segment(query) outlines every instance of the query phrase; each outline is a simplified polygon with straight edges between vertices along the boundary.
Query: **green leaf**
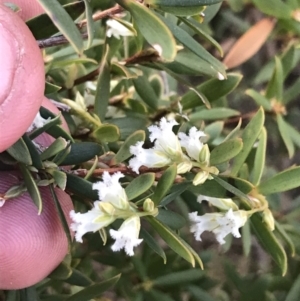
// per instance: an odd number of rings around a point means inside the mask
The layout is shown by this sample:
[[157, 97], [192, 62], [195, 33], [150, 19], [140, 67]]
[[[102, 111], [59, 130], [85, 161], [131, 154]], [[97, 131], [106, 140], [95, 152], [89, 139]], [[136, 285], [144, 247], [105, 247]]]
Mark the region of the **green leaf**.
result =
[[120, 163], [126, 160], [133, 155], [130, 152], [130, 147], [136, 144], [137, 142], [146, 140], [145, 139], [145, 132], [141, 130], [137, 131], [136, 131], [129, 136], [124, 142], [115, 156], [112, 158], [111, 163], [113, 165], [119, 164]]
[[132, 180], [129, 184], [125, 189], [125, 191], [129, 201], [133, 200], [134, 199], [145, 192], [149, 189], [150, 189], [153, 184], [155, 180], [155, 174], [153, 173], [145, 173]]
[[65, 139], [60, 137], [61, 138], [56, 139], [46, 150], [42, 152], [40, 156], [41, 160], [45, 160], [50, 158], [54, 156], [60, 152], [61, 151], [67, 148], [68, 144], [66, 140]]
[[[205, 75], [217, 78], [219, 73], [214, 69], [212, 69], [210, 64], [192, 52], [188, 49], [184, 49], [179, 51], [176, 56], [174, 61], [169, 63], [160, 64], [156, 63], [156, 65], [159, 65], [163, 70], [163, 66], [167, 67], [171, 71], [176, 74], [192, 75], [193, 76]], [[176, 76], [169, 74], [172, 76], [176, 79]]]
[[[47, 14], [42, 14], [38, 16], [27, 21], [26, 24], [29, 28], [36, 40], [40, 40], [43, 39], [48, 38], [58, 32], [58, 28], [54, 25], [52, 21]], [[82, 1], [77, 1], [63, 6], [66, 11], [73, 20], [77, 19], [84, 11], [84, 5]]]
[[300, 78], [296, 78], [298, 79], [289, 87], [284, 91], [283, 99], [282, 103], [285, 105], [286, 105], [295, 99], [300, 93], [299, 88], [300, 82]]
[[216, 299], [212, 298], [206, 291], [197, 286], [193, 285], [189, 285], [188, 287], [188, 291], [197, 299], [195, 300], [208, 301], [216, 301]]
[[183, 284], [184, 284], [198, 280], [202, 278], [204, 278], [205, 274], [203, 270], [194, 268], [196, 269], [191, 269], [182, 271], [169, 273], [169, 274], [158, 277], [156, 279], [152, 280], [153, 285], [156, 286], [164, 286], [162, 287], [169, 286], [177, 286]]
[[[56, 125], [55, 125], [50, 128], [46, 130], [46, 134], [47, 133], [53, 137], [56, 138], [63, 138], [68, 141], [74, 142], [74, 140], [71, 135], [67, 132], [61, 127]], [[46, 123], [45, 127], [47, 125]], [[30, 137], [31, 139], [31, 134]]]
[[92, 134], [93, 137], [98, 141], [103, 143], [104, 142], [113, 142], [117, 141], [120, 137], [120, 131], [118, 127], [112, 124], [103, 124], [97, 128]]
[[22, 137], [29, 151], [32, 161], [32, 165], [38, 169], [43, 169], [43, 164], [41, 158], [40, 160], [40, 155], [36, 147], [31, 140], [27, 135], [28, 134], [24, 134]]
[[163, 70], [167, 72], [167, 73], [181, 84], [186, 86], [190, 89], [189, 90], [193, 92], [198, 100], [204, 104], [207, 108], [211, 108], [210, 104], [205, 95], [198, 91], [187, 81], [182, 77], [181, 77], [171, 70], [165, 67], [167, 65], [169, 68], [169, 64], [161, 64], [155, 63], [155, 65], [160, 67]]
[[59, 266], [54, 269], [48, 276], [51, 279], [61, 280], [65, 280], [65, 279], [69, 278], [72, 273], [72, 271], [71, 267], [64, 262], [61, 262]]
[[28, 148], [26, 144], [23, 139], [24, 138], [19, 138], [19, 140], [6, 150], [14, 159], [21, 163], [23, 163], [26, 165], [32, 165], [32, 159]]
[[62, 171], [54, 169], [49, 170], [48, 168], [47, 171], [47, 172], [52, 175], [53, 179], [54, 179], [55, 183], [60, 189], [65, 190], [66, 186], [67, 179], [66, 175], [67, 174]]
[[155, 15], [166, 24], [176, 39], [181, 43], [188, 49], [204, 60], [208, 62], [215, 71], [225, 78], [226, 78], [225, 66], [214, 57], [202, 46], [186, 32], [186, 31], [182, 29], [173, 22], [170, 20], [158, 14]]
[[72, 273], [71, 273], [70, 277], [69, 277], [64, 281], [67, 283], [78, 286], [85, 287], [89, 286], [93, 284], [93, 281], [84, 274], [78, 270], [74, 269], [72, 269]]
[[285, 301], [297, 301], [299, 300], [300, 290], [300, 274], [295, 280], [285, 299]]
[[272, 111], [272, 107], [270, 101], [264, 96], [256, 91], [252, 89], [247, 89], [245, 93], [253, 99], [258, 105], [263, 107], [266, 111]]
[[60, 86], [52, 84], [53, 83], [45, 82], [45, 89], [44, 93], [45, 95], [49, 95], [59, 91], [61, 88]]
[[91, 47], [93, 41], [95, 28], [93, 18], [93, 13], [92, 9], [88, 0], [84, 0], [85, 8], [85, 13], [87, 21], [87, 22], [88, 42], [86, 48], [87, 49]]
[[[235, 187], [223, 179], [219, 177], [215, 176], [213, 176], [215, 181], [223, 187], [228, 191], [240, 198], [243, 199], [249, 200], [250, 201], [249, 197], [247, 195], [252, 189], [253, 188], [251, 185], [247, 187], [247, 184], [246, 187], [246, 192], [245, 193], [239, 189]], [[230, 180], [230, 178], [225, 178], [226, 180]], [[236, 178], [235, 180], [237, 180]]]
[[81, 178], [71, 174], [67, 174], [67, 183], [66, 188], [71, 192], [81, 197], [90, 199], [94, 201], [99, 199], [97, 192], [97, 191], [92, 189], [92, 183]]
[[83, 41], [80, 33], [78, 29], [70, 16], [57, 0], [51, 0], [51, 3], [47, 0], [37, 0], [41, 5], [47, 14], [55, 25], [66, 38], [74, 48], [78, 54], [82, 54], [83, 50]]
[[162, 257], [164, 264], [166, 264], [167, 260], [166, 256], [164, 251], [158, 242], [143, 228], [141, 228], [140, 235], [148, 246], [161, 257]]
[[280, 235], [283, 240], [287, 246], [289, 250], [291, 256], [294, 257], [296, 253], [295, 246], [291, 238], [285, 230], [283, 226], [278, 222], [275, 219], [275, 231], [277, 231]]
[[276, 118], [280, 135], [283, 140], [286, 147], [288, 151], [289, 157], [290, 158], [294, 157], [295, 149], [292, 136], [291, 137], [290, 127], [287, 126], [287, 124], [284, 119], [283, 119], [281, 114], [277, 114]]
[[190, 27], [195, 33], [209, 42], [214, 46], [215, 46], [217, 50], [218, 50], [221, 57], [223, 57], [223, 50], [220, 44], [209, 35], [206, 31], [202, 29], [201, 24], [192, 18], [186, 19], [188, 18], [179, 18], [179, 20], [180, 20]]
[[27, 188], [28, 192], [34, 203], [38, 209], [38, 215], [40, 215], [42, 211], [42, 200], [40, 192], [36, 183], [33, 177], [30, 172], [25, 165], [21, 163], [20, 165], [19, 163], [19, 167], [23, 176], [25, 184]]
[[169, 192], [169, 194], [164, 197], [160, 203], [160, 206], [165, 206], [174, 200], [179, 196], [186, 190], [193, 185], [191, 182], [185, 182], [177, 184], [176, 184], [172, 186]]
[[290, 19], [292, 11], [291, 8], [280, 0], [271, 0], [265, 1], [257, 0], [253, 0], [253, 2], [261, 12], [281, 19]]
[[189, 7], [185, 6], [165, 6], [161, 5], [157, 7], [159, 8], [159, 9], [167, 13], [169, 13], [178, 16], [191, 16], [200, 14], [204, 9], [204, 7], [202, 6], [193, 6]]
[[[174, 298], [171, 297], [170, 294], [164, 293], [158, 290], [156, 290], [152, 288], [151, 290], [144, 293], [142, 297], [143, 298], [147, 298], [147, 300], [151, 300], [168, 301], [175, 301]], [[137, 299], [134, 301], [141, 301], [145, 299], [143, 299]]]
[[239, 138], [234, 138], [236, 139], [228, 140], [220, 144], [211, 151], [210, 162], [211, 165], [214, 166], [228, 161], [237, 155], [241, 150], [243, 146], [242, 140]]
[[157, 186], [151, 199], [157, 207], [159, 204], [163, 198], [165, 196], [172, 186], [177, 175], [177, 167], [174, 163], [174, 165], [170, 166], [163, 174], [161, 178], [159, 180]]
[[[287, 257], [285, 252], [273, 233], [268, 229], [266, 224], [262, 220], [261, 213], [256, 213], [251, 216], [250, 221], [251, 219], [251, 225], [255, 233], [255, 234], [263, 248], [269, 253], [281, 270], [282, 275], [285, 275], [287, 268]], [[251, 208], [245, 199], [241, 199], [244, 208], [251, 211]]]
[[96, 92], [95, 99], [95, 106], [94, 111], [95, 113], [103, 123], [104, 119], [105, 121], [105, 115], [107, 111], [107, 107], [109, 102], [110, 92], [110, 70], [109, 66], [107, 62], [107, 59], [109, 51], [109, 46], [107, 45], [99, 66], [99, 76], [98, 76]]
[[288, 130], [291, 138], [295, 145], [299, 147], [300, 149], [300, 134], [293, 126], [286, 122], [285, 121], [285, 126]]
[[176, 53], [176, 44], [174, 39], [169, 29], [165, 25], [151, 10], [147, 8], [143, 5], [137, 2], [129, 0], [118, 0], [117, 2], [130, 12], [137, 27], [148, 43], [152, 45], [155, 49], [159, 48], [160, 50], [162, 59], [169, 61], [174, 60]]
[[260, 135], [259, 138], [258, 144], [255, 155], [254, 164], [251, 177], [251, 181], [255, 186], [258, 185], [261, 179], [265, 165], [266, 152], [267, 142], [267, 132], [265, 128], [266, 127], [263, 127]]
[[191, 252], [190, 251], [183, 242], [183, 240], [168, 227], [159, 221], [152, 217], [147, 217], [145, 218], [157, 232], [173, 251], [179, 255], [187, 261], [191, 263], [194, 268], [195, 265], [195, 260]]
[[[211, 102], [221, 98], [221, 97], [225, 96], [231, 92], [237, 87], [243, 77], [239, 74], [233, 73], [229, 73], [226, 80], [221, 81], [217, 79], [212, 79], [205, 82], [196, 87], [196, 90], [205, 95], [207, 99]], [[181, 102], [184, 110], [196, 107], [203, 103], [199, 103], [199, 99], [192, 92], [188, 92], [183, 95]]]
[[177, 213], [172, 211], [159, 208], [159, 213], [156, 217], [157, 221], [158, 220], [169, 227], [173, 230], [178, 230], [185, 226], [187, 222], [186, 221], [184, 217]]
[[53, 189], [53, 185], [49, 185], [49, 190], [50, 188], [51, 193], [55, 206], [57, 213], [60, 219], [61, 224], [62, 224], [68, 243], [68, 248], [69, 252], [71, 251], [72, 241], [72, 237], [67, 219], [62, 208], [60, 203], [58, 199], [54, 187]]
[[277, 174], [273, 177], [259, 184], [257, 188], [260, 194], [267, 195], [271, 194], [285, 191], [296, 188], [300, 186], [300, 166], [296, 167], [293, 167], [286, 170]]
[[275, 98], [277, 102], [278, 101], [281, 102], [283, 97], [283, 84], [284, 80], [283, 73], [282, 65], [280, 59], [277, 57], [275, 57], [275, 68], [271, 79], [268, 84], [265, 94], [266, 98], [270, 99]]
[[234, 138], [237, 137], [240, 131], [241, 126], [242, 122], [242, 119], [240, 118], [238, 123], [236, 127], [227, 135], [223, 141], [224, 142]]
[[73, 294], [73, 295], [66, 299], [66, 301], [88, 301], [100, 295], [116, 284], [120, 278], [120, 274], [107, 280], [92, 285], [87, 287], [77, 293]]
[[244, 226], [243, 226], [241, 230], [242, 234], [242, 238], [243, 250], [244, 255], [247, 257], [249, 256], [251, 249], [252, 242], [251, 241], [251, 233], [249, 220], [247, 220], [247, 221]]
[[71, 146], [70, 151], [64, 159], [59, 165], [74, 165], [86, 162], [92, 159], [96, 156], [102, 155], [103, 153], [102, 147], [98, 143], [90, 142], [78, 142], [71, 144]]
[[185, 0], [183, 3], [182, 0], [146, 0], [146, 3], [160, 6], [160, 5], [174, 7], [192, 7], [201, 5], [204, 6], [212, 5], [218, 3], [222, 2], [224, 0]]
[[111, 71], [114, 75], [115, 74], [120, 77], [128, 79], [137, 78], [142, 75], [142, 73], [139, 69], [135, 69], [134, 71], [130, 68], [128, 68], [122, 64], [121, 64], [117, 62], [112, 62], [111, 67]]
[[190, 114], [189, 117], [190, 121], [193, 122], [200, 120], [215, 120], [226, 119], [232, 117], [241, 115], [239, 111], [228, 108], [213, 108], [211, 109], [203, 109], [194, 113]]
[[262, 108], [260, 108], [256, 114], [251, 120], [245, 128], [242, 135], [243, 145], [243, 147], [241, 151], [236, 157], [233, 162], [231, 173], [231, 175], [235, 176], [238, 172], [242, 166], [249, 154], [256, 140], [260, 133], [263, 126], [265, 117], [264, 116], [264, 112]]
[[110, 123], [115, 125], [119, 128], [121, 137], [120, 139], [123, 140], [127, 139], [132, 133], [138, 130], [146, 130], [147, 120], [146, 118], [139, 115], [137, 116], [134, 116], [134, 118], [130, 117], [118, 118], [112, 119], [111, 118]]
[[214, 122], [205, 127], [205, 133], [209, 138], [210, 141], [214, 141], [212, 140], [219, 138], [223, 130], [224, 126], [224, 122], [222, 121], [217, 121], [215, 122]]
[[156, 110], [157, 109], [159, 100], [154, 90], [150, 84], [148, 78], [145, 76], [139, 76], [138, 78], [134, 79], [132, 79], [136, 92], [147, 105], [154, 110]]

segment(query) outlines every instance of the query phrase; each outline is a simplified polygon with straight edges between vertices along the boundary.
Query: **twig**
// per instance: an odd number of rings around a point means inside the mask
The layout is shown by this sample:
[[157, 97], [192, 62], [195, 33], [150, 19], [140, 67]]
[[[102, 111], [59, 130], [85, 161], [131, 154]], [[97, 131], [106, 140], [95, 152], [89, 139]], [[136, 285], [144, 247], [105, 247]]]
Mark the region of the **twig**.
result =
[[[102, 176], [104, 172], [108, 172], [110, 174], [117, 173], [115, 172], [120, 172], [124, 174], [133, 176], [137, 176], [137, 174], [131, 169], [126, 166], [119, 166], [121, 167], [103, 168], [99, 168], [95, 169], [92, 175], [96, 177], [98, 176]], [[148, 168], [144, 166], [142, 166], [139, 170], [140, 174], [151, 172], [155, 173], [155, 179], [158, 180], [160, 179], [162, 175], [164, 170], [163, 169], [155, 168]], [[76, 175], [80, 177], [84, 177], [88, 174], [88, 170], [86, 169], [79, 169], [75, 170], [71, 170], [67, 172]], [[180, 183], [184, 181], [184, 180], [181, 176], [177, 176], [174, 181], [174, 183]]]
[[[115, 6], [109, 9], [95, 13], [93, 16], [93, 20], [96, 21], [112, 15], [120, 13], [124, 11], [124, 10], [121, 6], [117, 5], [115, 5]], [[85, 19], [76, 24], [80, 28], [87, 25], [87, 19]]]
[[[69, 42], [62, 34], [58, 36], [40, 40], [37, 41], [39, 48], [44, 48], [61, 45], [69, 43]], [[115, 14], [123, 12], [124, 10], [121, 6], [117, 5], [115, 5], [115, 6], [109, 9], [95, 13], [93, 16], [93, 20], [96, 21]], [[87, 20], [85, 19], [75, 24], [80, 28], [81, 28], [87, 24]], [[88, 36], [88, 33], [83, 33], [82, 36], [85, 40]]]
[[[39, 48], [46, 48], [54, 46], [57, 46], [69, 43], [69, 41], [62, 35], [58, 35], [60, 36], [51, 37], [46, 39], [38, 40], [37, 41]], [[84, 39], [88, 38], [88, 34], [83, 32], [82, 37]]]

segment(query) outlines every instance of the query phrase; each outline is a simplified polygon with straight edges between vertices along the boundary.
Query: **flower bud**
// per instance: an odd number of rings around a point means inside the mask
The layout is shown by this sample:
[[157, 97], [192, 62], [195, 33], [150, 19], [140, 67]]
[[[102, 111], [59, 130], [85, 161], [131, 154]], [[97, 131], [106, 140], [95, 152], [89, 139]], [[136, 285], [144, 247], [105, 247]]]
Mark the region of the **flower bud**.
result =
[[192, 162], [190, 161], [184, 161], [180, 163], [177, 166], [177, 173], [179, 174], [183, 174], [191, 170], [192, 166]]
[[207, 144], [204, 144], [199, 154], [199, 162], [205, 164], [205, 166], [208, 166], [209, 165], [210, 157], [210, 152]]
[[116, 210], [114, 206], [110, 203], [104, 202], [99, 202], [99, 204], [98, 205], [100, 210], [104, 213], [108, 215], [112, 216], [114, 215]]
[[231, 198], [221, 198], [211, 197], [203, 195], [199, 195], [196, 200], [200, 203], [205, 200], [206, 201], [210, 203], [211, 205], [216, 207], [222, 210], [228, 210], [230, 209], [237, 210], [239, 209], [237, 205], [235, 204]]
[[265, 209], [263, 212], [263, 222], [266, 223], [267, 226], [269, 230], [273, 231], [275, 228], [275, 223], [274, 218], [272, 213], [269, 209]]
[[207, 179], [209, 175], [209, 173], [205, 171], [201, 171], [197, 173], [193, 180], [193, 185], [197, 186], [198, 185], [203, 184]]
[[152, 212], [154, 210], [155, 206], [153, 201], [149, 198], [148, 198], [144, 201], [143, 206], [143, 210], [146, 212]]

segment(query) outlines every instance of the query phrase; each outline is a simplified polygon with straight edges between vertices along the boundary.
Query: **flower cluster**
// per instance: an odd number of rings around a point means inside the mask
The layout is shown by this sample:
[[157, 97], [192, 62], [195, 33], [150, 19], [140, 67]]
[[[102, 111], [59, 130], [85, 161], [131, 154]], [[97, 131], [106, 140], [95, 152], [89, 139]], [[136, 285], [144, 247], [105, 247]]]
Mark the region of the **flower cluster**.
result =
[[[125, 191], [119, 182], [120, 178], [124, 177], [123, 173], [118, 172], [112, 175], [107, 172], [103, 172], [103, 181], [98, 182], [93, 184], [93, 189], [98, 191], [99, 201], [94, 202], [93, 208], [89, 211], [85, 213], [75, 213], [74, 209], [70, 213], [71, 218], [73, 221], [71, 228], [75, 233], [75, 240], [82, 243], [82, 236], [88, 232], [94, 232], [104, 228], [113, 223], [117, 219], [125, 219], [118, 231], [112, 229], [109, 231], [110, 235], [115, 241], [112, 247], [112, 251], [118, 251], [124, 248], [127, 254], [130, 256], [134, 255], [133, 248], [139, 245], [143, 241], [137, 237], [139, 237], [140, 227], [140, 217], [141, 215], [129, 202]], [[143, 214], [151, 214], [151, 212]]]
[[195, 212], [189, 214], [189, 218], [191, 223], [191, 231], [194, 235], [196, 240], [201, 241], [201, 235], [204, 231], [208, 231], [213, 232], [216, 236], [217, 241], [222, 244], [226, 243], [224, 239], [228, 234], [232, 233], [234, 237], [240, 238], [239, 228], [244, 226], [249, 216], [249, 212], [242, 210], [238, 210], [237, 206], [232, 199], [217, 198], [199, 195], [197, 200], [200, 204], [204, 200], [208, 201], [211, 205], [228, 212], [208, 213], [200, 216]]
[[218, 170], [215, 166], [210, 167], [210, 152], [207, 144], [203, 144], [201, 138], [206, 136], [204, 132], [197, 130], [195, 126], [191, 128], [188, 135], [182, 132], [175, 134], [172, 129], [178, 123], [174, 120], [167, 121], [166, 118], [162, 118], [159, 124], [159, 126], [153, 125], [148, 128], [150, 133], [150, 141], [154, 143], [153, 148], [148, 149], [142, 148], [144, 142], [140, 141], [130, 148], [130, 153], [135, 156], [130, 160], [129, 165], [136, 173], [139, 173], [139, 169], [142, 165], [151, 168], [156, 168], [168, 166], [174, 163], [177, 163], [177, 171], [179, 174], [183, 174], [189, 171], [194, 167], [201, 169], [196, 175], [193, 181], [194, 185], [198, 185], [203, 183], [208, 179], [212, 178], [210, 174], [218, 174]]

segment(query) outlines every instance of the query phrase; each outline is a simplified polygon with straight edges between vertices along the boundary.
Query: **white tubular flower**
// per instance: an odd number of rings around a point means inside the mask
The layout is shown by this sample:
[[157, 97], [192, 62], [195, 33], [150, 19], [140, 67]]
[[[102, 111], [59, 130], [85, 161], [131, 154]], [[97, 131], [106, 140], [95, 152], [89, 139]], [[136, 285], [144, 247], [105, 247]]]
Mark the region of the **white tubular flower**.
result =
[[172, 163], [171, 159], [167, 156], [164, 152], [156, 150], [155, 148], [151, 149], [146, 149], [142, 148], [142, 146], [144, 142], [140, 141], [135, 145], [130, 147], [130, 153], [136, 156], [130, 160], [129, 163], [129, 167], [138, 174], [139, 172], [139, 168], [143, 165], [149, 168], [154, 168], [163, 167]]
[[125, 251], [127, 255], [131, 256], [135, 255], [134, 254], [133, 248], [139, 245], [143, 240], [138, 238], [140, 230], [140, 218], [136, 216], [129, 218], [125, 220], [121, 226], [118, 231], [111, 229], [110, 232], [111, 237], [116, 240], [114, 244], [112, 245], [112, 249], [114, 252], [119, 251], [124, 248]]
[[129, 204], [126, 193], [122, 186], [120, 185], [119, 180], [121, 178], [125, 176], [122, 173], [118, 172], [112, 175], [111, 176], [108, 172], [104, 172], [103, 175], [103, 181], [100, 181], [93, 184], [93, 189], [98, 191], [98, 195], [100, 200], [111, 204], [117, 208], [122, 210], [126, 210], [129, 208]]
[[134, 35], [132, 31], [129, 30], [129, 29], [119, 22], [113, 19], [110, 19], [106, 21], [106, 23], [108, 27], [106, 34], [107, 37], [109, 37], [113, 36], [118, 39], [120, 39], [120, 36], [132, 36]]
[[200, 194], [197, 198], [197, 201], [200, 203], [205, 200], [206, 201], [210, 203], [211, 205], [216, 207], [222, 210], [227, 210], [231, 209], [238, 210], [238, 206], [235, 204], [231, 198], [218, 198], [201, 195]]
[[186, 135], [186, 134], [182, 132], [178, 133], [178, 138], [179, 136], [181, 146], [185, 148], [188, 155], [192, 158], [197, 161], [199, 161], [199, 155], [201, 150], [203, 146], [203, 144], [200, 140], [201, 137], [205, 137], [206, 136], [204, 132], [200, 131], [198, 131], [196, 127], [192, 127], [189, 131], [189, 135]]
[[163, 117], [160, 122], [159, 126], [153, 125], [148, 128], [150, 132], [151, 133], [149, 137], [152, 143], [153, 142], [155, 141], [155, 145], [154, 148], [158, 151], [164, 152], [167, 156], [173, 159], [177, 160], [181, 158], [182, 154], [181, 146], [178, 139], [177, 135], [174, 134], [172, 130], [173, 126], [179, 124], [174, 120], [167, 121], [165, 117]]
[[70, 216], [73, 222], [70, 227], [75, 233], [75, 240], [78, 242], [82, 242], [82, 236], [88, 232], [95, 232], [100, 229], [107, 226], [112, 223], [116, 218], [102, 211], [99, 205], [102, 202], [96, 201], [92, 209], [85, 213], [75, 213], [75, 210], [70, 211]]
[[239, 227], [243, 227], [247, 220], [247, 215], [246, 211], [239, 210], [234, 212], [230, 209], [226, 214], [218, 213], [210, 213], [200, 216], [197, 215], [197, 212], [190, 213], [189, 218], [192, 224], [190, 230], [194, 235], [196, 240], [201, 241], [201, 235], [204, 231], [208, 231], [213, 232], [216, 236], [217, 241], [221, 244], [224, 244], [225, 242], [224, 238], [229, 234], [232, 233], [234, 237], [240, 238]]
[[43, 127], [51, 118], [45, 119], [41, 116], [39, 112], [38, 112], [35, 117], [32, 123], [27, 130], [27, 132], [30, 132], [35, 129]]

